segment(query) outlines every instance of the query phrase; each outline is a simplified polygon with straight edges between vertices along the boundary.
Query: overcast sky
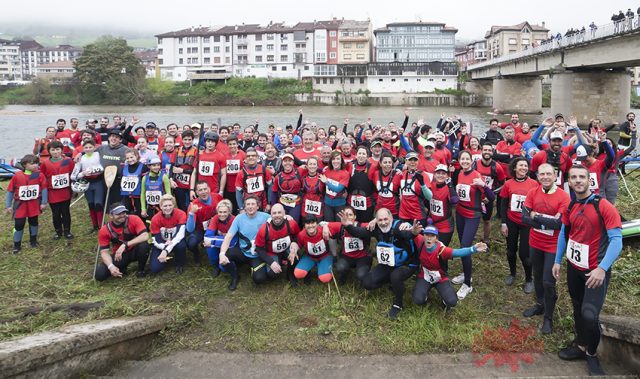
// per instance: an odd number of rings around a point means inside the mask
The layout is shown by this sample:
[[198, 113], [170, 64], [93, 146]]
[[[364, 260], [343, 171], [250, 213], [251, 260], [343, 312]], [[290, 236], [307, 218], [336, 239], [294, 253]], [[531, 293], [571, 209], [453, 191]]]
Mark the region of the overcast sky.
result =
[[512, 25], [526, 20], [532, 23], [546, 22], [546, 26], [554, 32], [565, 31], [570, 27], [587, 26], [592, 20], [599, 24], [609, 23], [612, 13], [630, 8], [635, 12], [640, 4], [638, 0], [585, 0], [581, 1], [539, 0], [520, 1], [496, 0], [479, 1], [475, 0], [435, 1], [415, 0], [393, 1], [323, 0], [309, 1], [301, 0], [267, 1], [181, 0], [175, 1], [135, 0], [114, 0], [98, 1], [76, 0], [33, 0], [13, 2], [5, 5], [0, 13], [0, 33], [3, 24], [17, 22], [29, 24], [46, 23], [57, 23], [67, 26], [71, 23], [77, 26], [99, 25], [103, 27], [111, 25], [116, 36], [119, 28], [146, 32], [150, 35], [201, 25], [229, 25], [245, 23], [266, 24], [270, 21], [283, 22], [292, 25], [299, 21], [309, 21], [327, 19], [334, 17], [360, 20], [371, 19], [375, 29], [391, 22], [408, 21], [428, 21], [443, 22], [458, 29], [457, 39], [468, 40], [483, 38], [490, 25]]

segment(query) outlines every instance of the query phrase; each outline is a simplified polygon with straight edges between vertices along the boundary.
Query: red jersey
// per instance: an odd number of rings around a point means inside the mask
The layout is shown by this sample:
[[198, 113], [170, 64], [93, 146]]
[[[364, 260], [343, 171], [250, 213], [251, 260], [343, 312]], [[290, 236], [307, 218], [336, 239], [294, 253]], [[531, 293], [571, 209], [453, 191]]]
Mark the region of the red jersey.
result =
[[325, 184], [327, 197], [331, 199], [340, 198], [346, 197], [346, 191], [349, 184], [350, 178], [350, 172], [346, 170], [337, 170], [325, 169], [324, 174], [327, 179], [327, 183], [332, 182], [330, 183], [339, 184], [345, 187], [339, 192], [332, 191], [327, 184]]
[[74, 146], [72, 140], [72, 138], [77, 132], [67, 129], [60, 131], [56, 131], [55, 139], [59, 141], [63, 144], [63, 155], [70, 157], [73, 151]]
[[440, 149], [436, 147], [434, 151], [432, 156], [435, 160], [440, 161], [447, 165], [451, 163], [452, 159], [452, 154], [450, 150], [448, 148], [444, 147], [440, 148]]
[[534, 155], [531, 161], [530, 166], [530, 172], [537, 172], [539, 166], [544, 163], [548, 163], [552, 165], [556, 172], [557, 177], [556, 184], [558, 186], [562, 186], [564, 182], [564, 177], [568, 172], [572, 165], [572, 161], [568, 155], [564, 152], [560, 153], [557, 159], [554, 159], [553, 154], [548, 150], [542, 150]]
[[186, 225], [187, 217], [185, 212], [176, 208], [173, 212], [170, 217], [167, 217], [161, 212], [156, 213], [151, 220], [150, 230], [152, 235], [160, 234], [161, 238], [166, 242], [172, 240], [176, 235], [180, 226], [182, 225]]
[[276, 175], [273, 181], [272, 190], [276, 195], [277, 200], [276, 201], [287, 207], [293, 208], [301, 203], [302, 179], [303, 176], [299, 169], [293, 168], [291, 172], [287, 173], [282, 171]]
[[602, 218], [599, 217], [595, 209], [595, 203], [592, 199], [588, 204], [576, 202], [570, 210], [568, 209], [562, 214], [562, 222], [569, 231], [569, 237], [567, 243], [566, 255], [569, 262], [574, 268], [582, 271], [586, 271], [595, 269], [604, 257], [608, 246], [607, 240], [608, 240], [607, 230], [617, 228], [621, 228], [621, 219], [619, 214], [615, 207], [604, 198], [600, 198], [599, 203], [599, 207]]
[[219, 183], [222, 169], [226, 168], [227, 165], [226, 158], [217, 151], [212, 152], [202, 151], [198, 157], [196, 165], [198, 168], [198, 179], [208, 183], [212, 193], [220, 193]]
[[70, 175], [74, 168], [74, 161], [70, 158], [63, 158], [62, 160], [54, 162], [50, 160], [42, 160], [40, 168], [42, 173], [45, 177], [47, 181], [48, 195], [48, 202], [52, 204], [63, 202], [71, 199]]
[[[453, 257], [453, 249], [442, 244], [442, 242], [438, 241], [434, 251], [428, 252], [425, 244], [423, 243], [417, 244], [417, 246], [422, 246], [419, 253], [420, 269], [417, 274], [418, 280], [422, 279], [426, 280], [433, 285], [449, 280], [445, 272], [440, 265], [439, 257], [445, 260], [451, 260]], [[424, 238], [420, 235], [415, 238], [418, 239], [422, 239]]]
[[[511, 158], [521, 156], [522, 147], [520, 143], [514, 141], [510, 143], [505, 140], [498, 142], [495, 150], [496, 154], [505, 155], [509, 155]], [[509, 172], [509, 163], [499, 162], [498, 163], [503, 169], [509, 179], [511, 176]]]
[[236, 178], [236, 184], [235, 182], [236, 189], [239, 189], [243, 191], [243, 199], [251, 195], [257, 196], [260, 200], [259, 205], [263, 209], [267, 206], [266, 185], [271, 182], [272, 177], [270, 171], [265, 169], [261, 164], [258, 164], [252, 168], [246, 166], [242, 168]]
[[600, 187], [605, 185], [606, 181], [606, 177], [608, 173], [608, 169], [604, 160], [595, 159], [589, 166], [586, 161], [581, 163], [589, 170], [589, 190], [598, 195], [600, 191]]
[[[570, 201], [570, 196], [563, 190], [556, 186], [552, 192], [546, 193], [540, 184], [535, 188], [530, 190], [527, 194], [524, 206], [528, 209], [537, 213], [544, 217], [554, 218], [558, 213], [562, 214], [566, 211]], [[550, 254], [555, 254], [556, 252], [559, 230], [539, 229], [532, 228], [530, 230], [529, 242], [530, 246]]]
[[[111, 249], [113, 255], [124, 241], [130, 241], [136, 237], [147, 231], [145, 223], [137, 215], [128, 215], [124, 223], [120, 225], [116, 225], [112, 222], [109, 222], [100, 228], [98, 235], [98, 241], [101, 250]], [[124, 251], [126, 252], [131, 250], [136, 246], [130, 246]]]
[[365, 211], [369, 208], [373, 207], [374, 200], [373, 196], [375, 191], [374, 184], [371, 178], [371, 173], [375, 171], [375, 167], [369, 162], [365, 160], [365, 164], [361, 165], [355, 160], [351, 166], [351, 177], [349, 181], [348, 194], [348, 204], [356, 210]]
[[522, 206], [524, 205], [528, 192], [538, 186], [538, 183], [534, 180], [528, 177], [521, 181], [514, 179], [507, 180], [503, 186], [500, 193], [500, 197], [507, 200], [507, 217], [512, 221], [519, 225], [525, 225], [522, 221]]
[[479, 147], [477, 150], [474, 150], [470, 147], [469, 147], [464, 150], [468, 151], [471, 154], [472, 162], [474, 162], [478, 161], [482, 159], [482, 151]]
[[244, 160], [246, 155], [244, 151], [238, 149], [237, 153], [233, 156], [230, 152], [226, 157], [226, 174], [227, 176], [225, 190], [229, 192], [235, 193], [236, 187], [236, 179], [239, 173], [244, 166]]
[[271, 221], [264, 224], [260, 227], [257, 233], [254, 244], [256, 248], [264, 248], [269, 256], [276, 256], [288, 252], [291, 242], [295, 241], [295, 237], [300, 231], [298, 224], [294, 221], [285, 219], [283, 224], [279, 227], [274, 226]]
[[466, 218], [477, 218], [481, 216], [482, 211], [481, 202], [484, 195], [484, 188], [472, 184], [474, 179], [478, 178], [482, 179], [482, 176], [476, 170], [471, 170], [466, 172], [461, 171], [458, 177], [458, 182], [456, 186], [456, 192], [459, 198], [459, 201], [456, 207], [456, 213], [460, 216]]
[[492, 160], [488, 166], [483, 163], [482, 159], [473, 163], [472, 168], [479, 173], [480, 173], [484, 181], [488, 187], [492, 189], [492, 190], [496, 188], [498, 183], [502, 183], [507, 177], [506, 173], [501, 165], [496, 162]]
[[40, 204], [43, 190], [47, 189], [47, 182], [45, 176], [38, 171], [32, 172], [28, 174], [22, 171], [17, 171], [11, 179], [7, 188], [7, 192], [12, 192], [14, 201], [13, 206], [14, 212], [13, 216], [15, 219], [38, 216], [40, 213]]
[[303, 220], [308, 215], [312, 215], [322, 220], [323, 215], [323, 199], [325, 188], [324, 183], [321, 182], [317, 174], [313, 176], [306, 175], [302, 180], [302, 194], [303, 192], [302, 200], [301, 215]]
[[296, 149], [293, 153], [294, 157], [305, 163], [306, 163], [309, 158], [314, 157], [320, 157], [320, 151], [318, 147], [314, 146], [314, 147], [311, 151], [307, 151], [303, 148]]
[[211, 219], [208, 226], [208, 230], [214, 231], [218, 235], [224, 235], [228, 232], [235, 217], [234, 215], [230, 215], [226, 220], [222, 221], [220, 220], [217, 214]]
[[375, 200], [376, 198], [376, 211], [382, 208], [386, 208], [389, 209], [394, 217], [398, 217], [399, 207], [398, 184], [394, 184], [395, 178], [401, 176], [401, 172], [397, 170], [393, 169], [385, 176], [380, 168], [372, 173], [372, 179], [375, 185], [376, 191]]
[[405, 171], [394, 178], [394, 184], [398, 189], [400, 202], [399, 213], [399, 218], [407, 220], [421, 220], [427, 217], [428, 213], [428, 210], [425, 205], [420, 183], [416, 179], [418, 175], [422, 176], [424, 185], [428, 188], [432, 187], [428, 176], [424, 172], [418, 171], [411, 173]]
[[532, 135], [530, 132], [524, 133], [520, 131], [519, 133], [516, 133], [515, 138], [516, 141], [522, 145], [523, 144], [531, 139]]
[[433, 176], [435, 172], [435, 168], [440, 164], [447, 164], [444, 161], [433, 158], [434, 157], [427, 158], [420, 154], [419, 157], [417, 169], [423, 172], [428, 176], [430, 181], [433, 181]]
[[432, 191], [432, 198], [430, 201], [430, 212], [434, 225], [440, 233], [451, 233], [454, 229], [454, 222], [452, 209], [451, 198], [456, 195], [454, 189], [446, 183], [432, 183], [431, 189]]
[[297, 242], [301, 249], [303, 249], [309, 257], [315, 261], [318, 261], [324, 258], [329, 254], [327, 241], [324, 240], [322, 234], [322, 226], [317, 225], [315, 236], [308, 236], [306, 229], [304, 229], [298, 233]]
[[[343, 228], [341, 222], [329, 222], [327, 225], [332, 236], [342, 242], [342, 255], [349, 258], [358, 259], [368, 256], [369, 241], [366, 242], [360, 238], [350, 235], [346, 228]], [[365, 227], [368, 225], [366, 222], [356, 226]]]
[[190, 204], [196, 204], [199, 208], [195, 214], [195, 218], [196, 230], [201, 231], [207, 229], [210, 221], [216, 213], [216, 209], [217, 205], [223, 198], [217, 193], [211, 193], [210, 198], [211, 202], [210, 206], [203, 202], [198, 198], [194, 199]]

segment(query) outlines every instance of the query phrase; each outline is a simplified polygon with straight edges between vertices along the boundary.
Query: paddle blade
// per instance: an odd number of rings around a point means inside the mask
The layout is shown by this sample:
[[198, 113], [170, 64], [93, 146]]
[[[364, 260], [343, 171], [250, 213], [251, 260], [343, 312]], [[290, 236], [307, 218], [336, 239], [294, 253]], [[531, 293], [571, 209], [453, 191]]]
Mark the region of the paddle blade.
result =
[[107, 188], [111, 187], [117, 175], [118, 169], [116, 166], [109, 166], [105, 168], [104, 173], [104, 178]]

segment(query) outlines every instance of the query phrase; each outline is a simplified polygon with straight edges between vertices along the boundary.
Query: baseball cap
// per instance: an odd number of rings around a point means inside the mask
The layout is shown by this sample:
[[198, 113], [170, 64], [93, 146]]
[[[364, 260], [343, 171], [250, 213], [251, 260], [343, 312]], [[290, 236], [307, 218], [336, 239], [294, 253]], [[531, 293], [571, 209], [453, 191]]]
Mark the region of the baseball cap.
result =
[[562, 132], [558, 131], [553, 131], [550, 136], [550, 140], [559, 139], [563, 140], [564, 138]]
[[429, 140], [433, 139], [434, 140], [436, 139], [436, 135], [432, 133], [433, 134], [429, 134], [427, 137], [428, 141]]
[[282, 156], [281, 160], [288, 159], [294, 160], [294, 156], [290, 153], [286, 153]]
[[426, 142], [424, 147], [426, 148], [427, 147], [435, 148], [435, 144], [431, 141], [428, 141]]
[[447, 165], [443, 164], [438, 164], [433, 172], [442, 171], [448, 172], [448, 168]]
[[148, 159], [147, 165], [157, 164], [161, 164], [161, 159], [157, 156], [153, 156]]
[[157, 128], [156, 124], [153, 122], [147, 122], [145, 127], [148, 128]]
[[589, 146], [584, 145], [580, 145], [576, 150], [576, 159], [581, 162], [585, 160], [592, 152], [592, 148]]
[[201, 125], [200, 124], [196, 122], [197, 123], [194, 123], [190, 126], [192, 130], [194, 128], [200, 129], [201, 127]]
[[300, 137], [300, 136], [297, 135], [293, 137], [292, 142], [295, 145], [297, 145], [302, 143], [302, 141]]
[[382, 145], [382, 141], [379, 139], [374, 139], [371, 143], [371, 147], [375, 146], [376, 145]]
[[423, 234], [429, 234], [436, 235], [436, 237], [439, 233], [438, 229], [434, 226], [432, 225], [430, 225], [423, 229]]
[[414, 151], [412, 151], [408, 153], [405, 158], [407, 160], [414, 159], [418, 159], [418, 154]]
[[557, 113], [554, 118], [557, 120], [559, 118], [563, 118], [564, 120], [564, 117], [562, 113]]
[[126, 212], [128, 212], [127, 208], [121, 203], [119, 202], [115, 203], [110, 207], [109, 213], [113, 215], [117, 215]]
[[115, 135], [121, 138], [122, 138], [122, 132], [121, 134], [120, 130], [113, 128], [115, 129], [110, 129], [108, 133], [108, 136], [113, 135]]

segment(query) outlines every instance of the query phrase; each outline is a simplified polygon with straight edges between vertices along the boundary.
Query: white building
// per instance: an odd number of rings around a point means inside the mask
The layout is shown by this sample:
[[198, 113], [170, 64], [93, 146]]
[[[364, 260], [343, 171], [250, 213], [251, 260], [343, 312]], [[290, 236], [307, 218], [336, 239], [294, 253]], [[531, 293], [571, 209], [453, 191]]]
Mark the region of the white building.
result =
[[20, 81], [23, 80], [22, 69], [19, 44], [15, 42], [6, 40], [0, 40], [0, 80]]
[[44, 47], [35, 41], [31, 40], [26, 40], [22, 41], [15, 41], [20, 44], [22, 63], [22, 68], [24, 79], [30, 79], [37, 76], [37, 69], [39, 65], [60, 62], [69, 61], [74, 62], [82, 53], [82, 49], [68, 45], [60, 45], [53, 47]]

